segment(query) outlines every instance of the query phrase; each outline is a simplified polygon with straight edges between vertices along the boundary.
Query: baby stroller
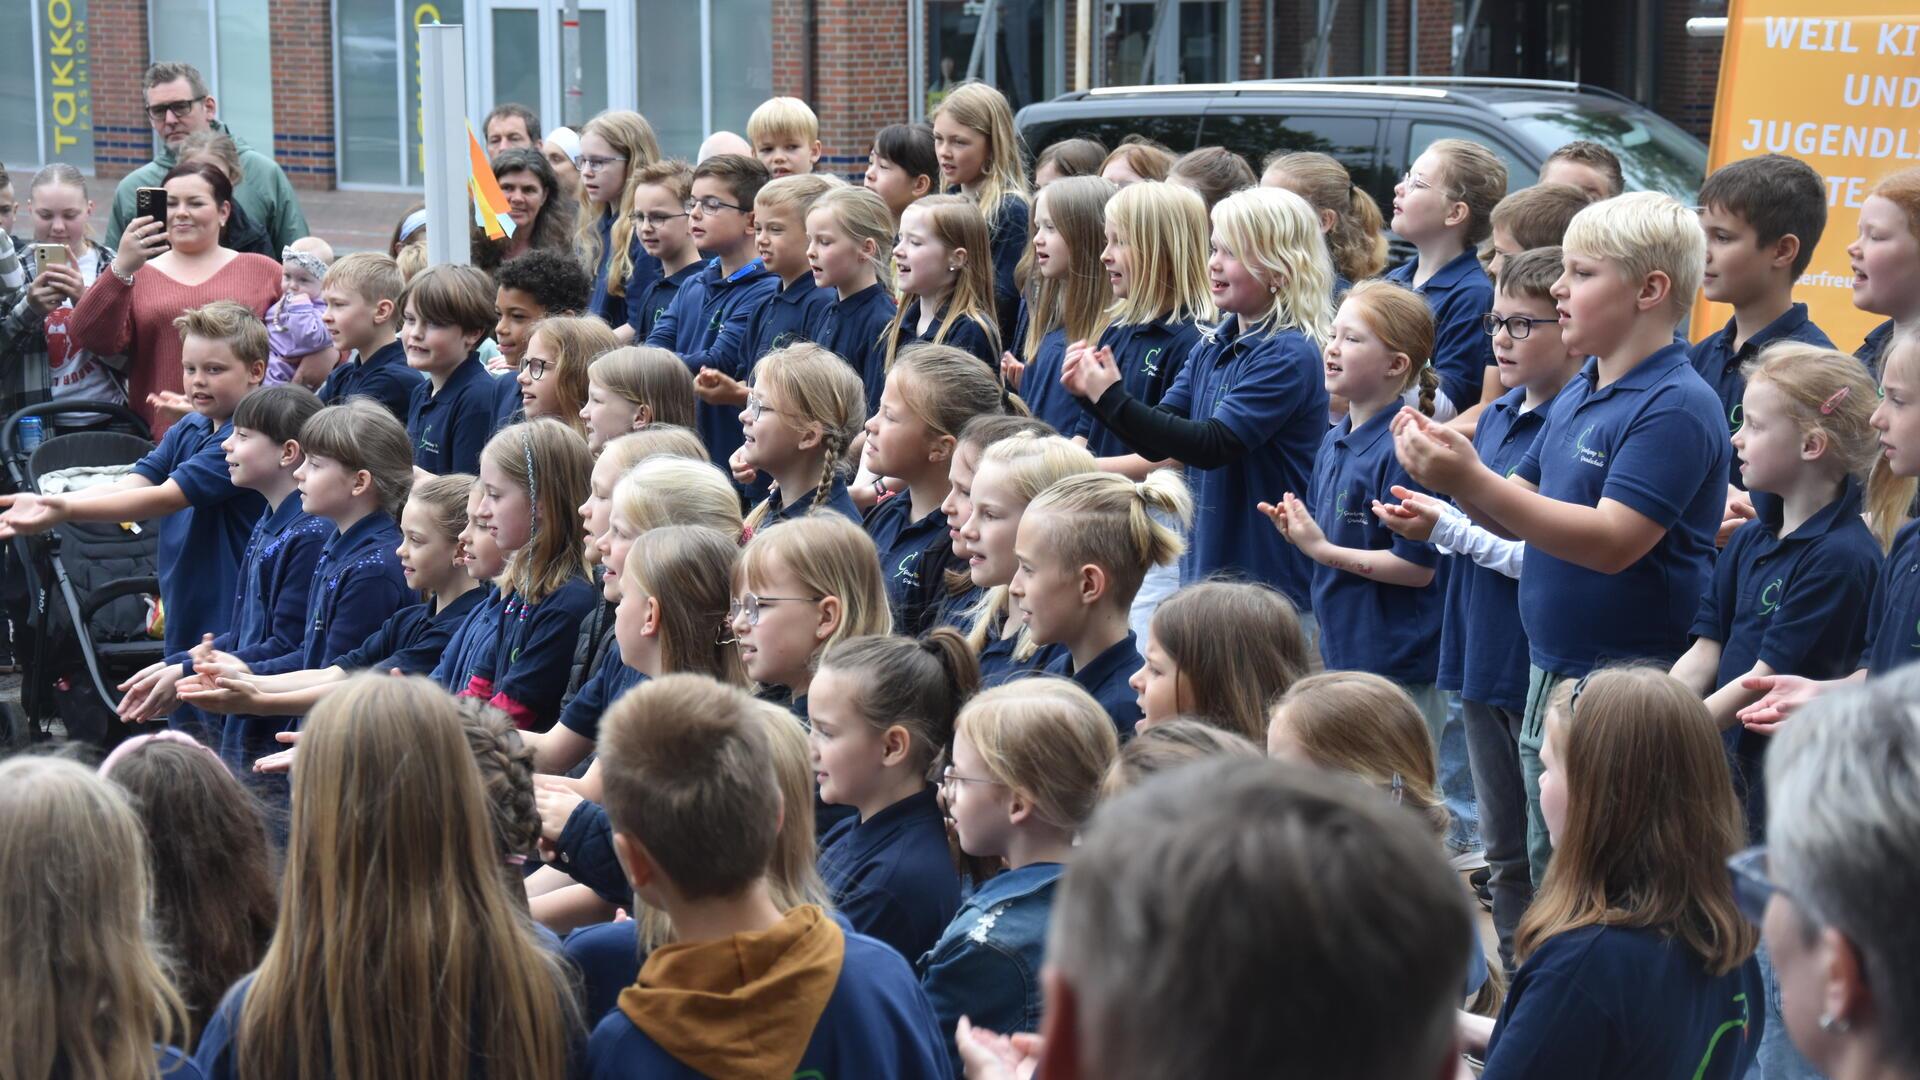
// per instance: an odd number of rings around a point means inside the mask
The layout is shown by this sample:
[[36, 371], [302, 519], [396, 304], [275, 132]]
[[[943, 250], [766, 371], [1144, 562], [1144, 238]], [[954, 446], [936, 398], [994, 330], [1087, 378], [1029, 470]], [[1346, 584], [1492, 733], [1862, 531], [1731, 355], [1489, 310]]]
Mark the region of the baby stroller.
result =
[[[45, 736], [57, 718], [70, 738], [107, 747], [124, 737], [115, 709], [120, 697], [113, 686], [165, 655], [153, 618], [160, 589], [155, 574], [158, 538], [151, 523], [68, 523], [41, 534], [12, 537], [9, 572], [19, 580], [7, 589], [23, 676], [21, 712], [5, 717], [0, 746]], [[0, 422], [0, 456], [13, 492], [51, 494], [114, 480], [153, 448], [145, 422], [125, 407], [100, 402], [52, 401], [25, 407]], [[21, 421], [39, 416], [50, 435], [31, 450], [21, 447]], [[55, 434], [59, 420], [77, 414], [99, 417], [84, 430]]]

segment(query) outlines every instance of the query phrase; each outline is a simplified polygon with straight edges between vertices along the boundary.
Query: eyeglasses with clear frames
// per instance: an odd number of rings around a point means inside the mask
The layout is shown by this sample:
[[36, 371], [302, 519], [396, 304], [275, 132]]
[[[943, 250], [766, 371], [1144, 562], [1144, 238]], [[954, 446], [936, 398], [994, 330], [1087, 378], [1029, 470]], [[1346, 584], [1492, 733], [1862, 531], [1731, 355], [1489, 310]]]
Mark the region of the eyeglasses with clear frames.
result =
[[688, 217], [689, 213], [668, 214], [656, 212], [646, 213], [635, 212], [629, 215], [631, 220], [636, 224], [641, 224], [658, 228], [674, 220]]
[[709, 215], [716, 214], [723, 209], [729, 209], [745, 213], [749, 209], [744, 206], [725, 202], [714, 195], [698, 198], [688, 199], [683, 204], [683, 208], [690, 213], [697, 207], [704, 213]]
[[748, 422], [756, 422], [765, 414], [771, 412], [777, 414], [781, 411], [769, 406], [761, 396], [753, 392], [749, 392], [744, 410]]
[[599, 156], [582, 154], [578, 160], [578, 170], [583, 173], [596, 173], [600, 170], [615, 164], [625, 164], [628, 159], [620, 156]]
[[781, 602], [817, 602], [822, 597], [795, 597], [759, 596], [752, 593], [747, 593], [730, 603], [728, 618], [729, 623], [737, 621], [744, 613], [746, 626], [752, 627], [757, 626], [760, 620], [762, 607]]
[[1511, 338], [1517, 341], [1527, 339], [1533, 326], [1539, 324], [1557, 324], [1557, 319], [1541, 319], [1517, 315], [1503, 316], [1496, 312], [1487, 312], [1482, 315], [1482, 330], [1489, 337], [1496, 336], [1503, 327]]
[[954, 785], [962, 783], [997, 784], [999, 782], [990, 778], [980, 778], [964, 776], [956, 773], [950, 764], [942, 770], [939, 787], [950, 790]]

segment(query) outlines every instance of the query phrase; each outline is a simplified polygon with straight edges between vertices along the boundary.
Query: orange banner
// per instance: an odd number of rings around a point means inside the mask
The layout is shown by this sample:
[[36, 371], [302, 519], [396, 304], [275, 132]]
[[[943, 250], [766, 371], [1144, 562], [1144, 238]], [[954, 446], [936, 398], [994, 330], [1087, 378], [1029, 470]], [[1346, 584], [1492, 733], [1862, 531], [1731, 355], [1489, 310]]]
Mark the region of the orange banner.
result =
[[[1841, 348], [1851, 352], [1884, 317], [1860, 311], [1852, 306], [1852, 274], [1846, 249], [1856, 237], [1859, 207], [1883, 176], [1920, 164], [1920, 14], [1913, 0], [1838, 0], [1827, 5], [1800, 0], [1731, 0], [1710, 144], [1710, 171], [1730, 162], [1769, 153], [1787, 154], [1807, 162], [1827, 180], [1829, 210], [1824, 234], [1796, 288], [1796, 299], [1808, 303], [1810, 317]], [[1698, 301], [1691, 335], [1695, 340], [1723, 326], [1732, 314], [1729, 307]]]

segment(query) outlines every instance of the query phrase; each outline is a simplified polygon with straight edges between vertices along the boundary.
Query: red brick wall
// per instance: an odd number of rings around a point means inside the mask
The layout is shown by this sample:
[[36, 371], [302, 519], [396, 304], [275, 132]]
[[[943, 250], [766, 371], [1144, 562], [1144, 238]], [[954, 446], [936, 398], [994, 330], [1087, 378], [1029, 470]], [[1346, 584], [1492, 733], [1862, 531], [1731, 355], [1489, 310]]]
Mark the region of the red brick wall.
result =
[[1687, 36], [1685, 24], [1689, 17], [1725, 15], [1725, 4], [1699, 3], [1688, 5], [1669, 3], [1660, 12], [1655, 48], [1657, 76], [1654, 85], [1654, 110], [1703, 140], [1709, 139], [1721, 57], [1722, 38], [1694, 38]]
[[88, 9], [90, 86], [96, 175], [113, 180], [152, 160], [153, 134], [144, 112], [141, 85], [142, 74], [149, 63], [145, 0], [91, 0]]
[[273, 157], [295, 187], [322, 190], [334, 188], [336, 177], [333, 113], [330, 0], [268, 0], [275, 133]]
[[773, 83], [776, 94], [806, 97], [809, 65], [813, 65], [813, 99], [809, 103], [821, 121], [822, 169], [855, 180], [863, 173], [873, 136], [883, 126], [904, 121], [908, 114], [908, 46], [907, 35], [907, 0], [815, 0], [814, 46], [808, 50], [804, 0], [773, 0]]
[[1263, 78], [1267, 76], [1266, 29], [1268, 14], [1266, 0], [1243, 0], [1241, 11], [1238, 70], [1229, 69], [1228, 78], [1252, 79]]

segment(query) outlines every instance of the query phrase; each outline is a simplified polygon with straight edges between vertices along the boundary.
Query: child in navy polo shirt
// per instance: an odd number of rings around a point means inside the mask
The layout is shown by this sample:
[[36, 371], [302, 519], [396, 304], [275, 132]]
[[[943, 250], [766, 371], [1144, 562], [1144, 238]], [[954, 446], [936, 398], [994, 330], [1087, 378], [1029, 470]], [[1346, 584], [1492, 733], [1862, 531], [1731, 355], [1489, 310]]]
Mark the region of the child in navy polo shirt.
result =
[[[635, 895], [668, 918], [677, 931], [673, 945], [653, 951], [633, 984], [593, 1032], [586, 1057], [587, 1073], [594, 1078], [819, 1075], [941, 1080], [951, 1075], [934, 1016], [905, 959], [871, 937], [844, 931], [816, 905], [801, 902], [783, 912], [767, 882], [782, 821], [782, 798], [763, 707], [746, 693], [694, 675], [676, 675], [639, 687], [618, 702], [605, 718], [600, 759], [615, 842]], [[695, 998], [710, 1002], [697, 1023], [683, 1023], [686, 1005]], [[758, 957], [744, 974], [737, 957]]]
[[1162, 469], [1140, 484], [1113, 473], [1088, 473], [1059, 480], [1035, 497], [1020, 517], [1014, 549], [1018, 565], [1008, 589], [1013, 606], [1034, 644], [1060, 646], [1062, 652], [1044, 670], [1070, 678], [1091, 694], [1112, 719], [1119, 737], [1128, 738], [1142, 715], [1129, 679], [1143, 662], [1127, 617], [1141, 581], [1152, 566], [1172, 565], [1184, 547], [1182, 535], [1191, 518], [1192, 502], [1181, 479]]
[[[1092, 813], [1118, 748], [1109, 716], [1089, 695], [1062, 679], [1035, 679], [976, 695], [958, 715], [950, 764], [941, 781], [959, 848], [967, 855], [1006, 863], [1006, 869], [978, 886], [929, 952], [915, 962], [943, 1032], [951, 1032], [962, 1016], [994, 1031], [1038, 1031], [1041, 1019], [1041, 972], [1054, 896], [1077, 836]], [[951, 1046], [956, 1076], [964, 1075], [957, 1049]]]
[[1066, 177], [1036, 195], [1034, 237], [1029, 255], [1035, 280], [1021, 306], [1018, 327], [1000, 364], [1008, 384], [1019, 391], [1032, 413], [1061, 432], [1074, 433], [1084, 417], [1074, 397], [1059, 384], [1068, 343], [1096, 342], [1104, 335], [1113, 298], [1106, 273], [1095, 260], [1104, 242], [1106, 205], [1118, 189], [1100, 177]]
[[1529, 546], [1518, 596], [1531, 659], [1528, 699], [1520, 746], [1529, 804], [1529, 860], [1536, 885], [1543, 875], [1549, 851], [1538, 810], [1540, 720], [1554, 685], [1610, 660], [1635, 659], [1671, 664], [1684, 650], [1695, 607], [1710, 578], [1713, 538], [1724, 508], [1728, 445], [1717, 399], [1672, 339], [1673, 327], [1694, 297], [1704, 258], [1704, 240], [1696, 215], [1663, 194], [1633, 193], [1587, 207], [1568, 226], [1563, 274], [1553, 287], [1566, 347], [1594, 357], [1557, 400], [1544, 429], [1508, 479], [1480, 462], [1466, 438], [1406, 409], [1395, 423], [1396, 454], [1416, 481], [1452, 497], [1474, 517], [1504, 528]]
[[987, 223], [973, 203], [961, 196], [937, 195], [919, 199], [902, 214], [899, 238], [892, 252], [902, 303], [887, 331], [886, 371], [905, 347], [918, 341], [950, 345], [968, 352], [998, 372], [1002, 338], [994, 308], [992, 267], [977, 254], [987, 242]]
[[865, 423], [864, 390], [853, 370], [823, 347], [802, 342], [765, 355], [754, 367], [752, 387], [740, 416], [744, 442], [735, 463], [773, 482], [773, 491], [747, 516], [747, 528], [757, 530], [805, 515], [815, 509], [831, 510], [858, 526], [863, 518], [849, 495], [842, 472], [850, 449]]
[[1107, 459], [1112, 469], [1139, 478], [1168, 458], [1184, 463], [1195, 500], [1195, 529], [1180, 568], [1184, 583], [1227, 571], [1280, 588], [1311, 623], [1311, 562], [1283, 540], [1256, 507], [1259, 501], [1307, 489], [1314, 456], [1327, 430], [1327, 396], [1318, 352], [1332, 316], [1332, 270], [1316, 214], [1298, 194], [1262, 187], [1231, 195], [1214, 207], [1210, 276], [1213, 299], [1226, 321], [1202, 336], [1157, 407], [1139, 401], [1121, 382], [1121, 371], [1100, 352], [1084, 350], [1070, 359], [1062, 378], [1070, 391], [1092, 403], [1101, 420], [1141, 456]]
[[1860, 208], [1858, 235], [1847, 251], [1854, 272], [1853, 303], [1860, 310], [1886, 316], [1888, 320], [1869, 333], [1855, 355], [1875, 373], [1882, 371], [1896, 331], [1920, 330], [1920, 239], [1920, 168], [1910, 168], [1887, 176], [1878, 183]]
[[754, 109], [747, 121], [746, 136], [756, 156], [774, 178], [813, 174], [822, 152], [818, 118], [807, 104], [799, 98], [782, 96], [768, 99]]
[[430, 673], [434, 681], [450, 693], [458, 693], [466, 689], [474, 675], [490, 662], [502, 600], [497, 582], [505, 567], [507, 555], [500, 550], [491, 532], [483, 527], [476, 516], [485, 490], [476, 476], [472, 482], [466, 506], [467, 523], [460, 534], [457, 558], [475, 584], [479, 599], [454, 629], [439, 660]]
[[771, 181], [756, 194], [753, 215], [756, 249], [762, 264], [780, 283], [773, 295], [752, 314], [747, 333], [749, 364], [771, 352], [796, 342], [817, 340], [826, 310], [836, 297], [833, 291], [817, 285], [808, 256], [807, 214], [820, 196], [841, 185], [835, 178], [824, 175], [785, 176]]
[[923, 556], [931, 549], [948, 545], [948, 522], [940, 507], [948, 492], [948, 465], [958, 433], [973, 416], [1004, 411], [1001, 388], [993, 373], [966, 353], [949, 346], [917, 345], [902, 354], [888, 375], [879, 410], [867, 421], [864, 466], [872, 475], [902, 480], [906, 488], [882, 499], [864, 514], [864, 524], [878, 550], [898, 631], [918, 632], [927, 613], [908, 604], [920, 589]]
[[847, 363], [863, 381], [867, 415], [877, 410], [879, 397], [884, 386], [887, 331], [897, 309], [891, 292], [892, 270], [888, 257], [893, 244], [893, 224], [885, 203], [865, 188], [840, 188], [823, 194], [807, 215], [808, 257], [815, 284], [834, 293], [821, 320], [816, 340]]
[[[1695, 644], [1673, 667], [1673, 675], [1701, 695], [1728, 740], [1737, 787], [1744, 793], [1749, 834], [1758, 837], [1766, 819], [1761, 765], [1768, 739], [1737, 724], [1736, 712], [1761, 696], [1743, 686], [1744, 679], [1780, 673], [1828, 680], [1852, 674], [1864, 643], [1868, 602], [1882, 559], [1882, 547], [1863, 519], [1863, 485], [1881, 453], [1869, 419], [1877, 403], [1874, 384], [1854, 358], [1829, 349], [1784, 342], [1767, 348], [1747, 370], [1741, 426], [1732, 439], [1748, 491], [1770, 494], [1759, 517], [1736, 530], [1717, 563], [1694, 625]], [[1904, 515], [1909, 488], [1881, 467], [1876, 519], [1885, 525], [1887, 540]]]
[[[656, 321], [645, 343], [674, 351], [695, 375], [708, 367], [736, 381], [744, 378], [755, 357], [749, 354], [748, 326], [756, 310], [777, 292], [781, 283], [755, 255], [753, 202], [769, 178], [759, 161], [742, 155], [721, 154], [705, 160], [694, 170], [688, 207], [693, 243], [712, 257], [699, 275], [679, 290], [665, 314]], [[736, 412], [726, 407], [702, 402], [697, 411], [697, 425], [712, 460], [725, 463], [741, 443]]]
[[586, 264], [593, 269], [593, 282], [586, 311], [617, 329], [629, 321], [628, 301], [661, 275], [660, 263], [638, 242], [639, 223], [632, 218], [630, 176], [661, 159], [656, 132], [642, 115], [630, 110], [612, 109], [599, 114], [580, 129], [578, 156], [582, 210], [578, 236]]
[[539, 321], [550, 316], [578, 315], [585, 311], [592, 283], [578, 261], [570, 253], [546, 249], [534, 249], [501, 264], [493, 273], [496, 289], [494, 303], [498, 318], [491, 333], [500, 351], [491, 368], [498, 374], [510, 376], [520, 369], [532, 330]]
[[1394, 456], [1390, 428], [1399, 402], [1412, 390], [1429, 410], [1437, 387], [1433, 368], [1425, 361], [1434, 342], [1434, 324], [1424, 301], [1408, 288], [1384, 279], [1354, 285], [1340, 306], [1323, 356], [1327, 393], [1348, 401], [1347, 415], [1324, 435], [1306, 500], [1288, 491], [1279, 504], [1260, 503], [1282, 535], [1315, 562], [1312, 585], [1314, 610], [1333, 615], [1320, 624], [1319, 649], [1328, 669], [1364, 671], [1393, 680], [1420, 704], [1437, 747], [1447, 716], [1434, 690], [1443, 592], [1434, 583], [1439, 556], [1433, 547], [1393, 534], [1372, 514], [1371, 507], [1412, 482]]
[[696, 403], [692, 375], [671, 351], [653, 346], [625, 346], [594, 359], [588, 368], [587, 400], [580, 412], [590, 451], [597, 455], [614, 439], [651, 427], [676, 428], [694, 441], [687, 449], [705, 457], [705, 450], [693, 436]]
[[957, 190], [977, 205], [991, 232], [991, 254], [999, 339], [1013, 338], [1025, 276], [1018, 271], [1029, 242], [1030, 222], [1029, 187], [1010, 103], [1004, 94], [986, 83], [967, 81], [951, 88], [931, 117], [936, 154], [941, 173], [942, 190]]
[[[1809, 264], [1826, 222], [1827, 190], [1823, 178], [1803, 161], [1773, 153], [1728, 164], [1708, 177], [1700, 192], [1700, 221], [1707, 240], [1702, 290], [1708, 301], [1733, 305], [1734, 314], [1725, 327], [1691, 346], [1690, 361], [1719, 396], [1730, 433], [1739, 431], [1745, 382], [1743, 371], [1773, 341], [1791, 340], [1829, 348], [1833, 343], [1808, 317], [1806, 304], [1792, 301], [1794, 283]], [[1752, 517], [1753, 505], [1729, 492], [1729, 507], [1739, 504], [1738, 517]], [[1734, 460], [1729, 481], [1734, 489], [1743, 488], [1740, 462]]]
[[1044, 422], [1028, 417], [989, 414], [973, 418], [964, 426], [952, 454], [949, 471], [949, 494], [940, 507], [948, 522], [949, 545], [942, 554], [950, 565], [937, 580], [922, 581], [931, 611], [931, 625], [947, 625], [966, 631], [968, 616], [987, 592], [972, 581], [970, 570], [972, 550], [963, 536], [963, 527], [972, 515], [972, 491], [978, 466], [986, 449], [1005, 439], [1021, 434], [1043, 437], [1054, 433]]
[[870, 150], [868, 167], [863, 177], [863, 187], [881, 197], [888, 207], [896, 233], [901, 216], [907, 207], [920, 198], [939, 192], [941, 171], [935, 145], [934, 133], [928, 124], [890, 124], [877, 132]]
[[180, 654], [206, 636], [230, 630], [234, 597], [239, 591], [240, 570], [252, 529], [267, 505], [259, 494], [233, 485], [221, 445], [232, 433], [231, 418], [240, 401], [263, 380], [269, 351], [265, 327], [249, 309], [234, 301], [216, 301], [186, 312], [174, 321], [183, 341], [182, 365], [185, 391], [195, 411], [171, 427], [158, 447], [135, 464], [132, 473], [114, 483], [71, 494], [0, 496], [0, 538], [45, 531], [63, 522], [157, 522], [159, 542], [156, 568], [165, 620], [165, 646], [169, 655]]
[[838, 823], [821, 837], [820, 869], [837, 906], [859, 933], [872, 934], [905, 957], [917, 958], [932, 947], [959, 907], [959, 880], [947, 844], [943, 815], [926, 773], [951, 738], [954, 719], [962, 702], [978, 686], [978, 669], [963, 638], [951, 629], [937, 628], [921, 639], [873, 636], [849, 639], [826, 651], [810, 686], [808, 705], [821, 798], [825, 803], [855, 807], [857, 814]]
[[645, 166], [635, 171], [631, 212], [641, 247], [660, 266], [657, 274], [649, 281], [628, 286], [626, 331], [616, 330], [626, 342], [645, 342], [680, 290], [706, 265], [690, 236], [686, 206], [691, 196], [692, 169], [684, 162], [672, 158]]
[[422, 379], [406, 363], [406, 352], [397, 335], [401, 317], [400, 299], [406, 285], [393, 258], [380, 252], [357, 252], [342, 257], [330, 267], [321, 287], [325, 304], [322, 320], [343, 360], [332, 371], [318, 393], [323, 404], [338, 404], [355, 395], [371, 396], [404, 423], [414, 388]]
[[1441, 382], [1434, 415], [1445, 420], [1479, 404], [1487, 370], [1494, 364], [1489, 343], [1478, 322], [1492, 306], [1492, 283], [1479, 263], [1476, 247], [1489, 236], [1491, 212], [1507, 191], [1507, 171], [1503, 162], [1487, 148], [1461, 139], [1437, 139], [1419, 156], [1395, 188], [1391, 229], [1418, 249], [1418, 257], [1392, 270], [1387, 277], [1422, 292], [1433, 312], [1435, 328], [1433, 366]]
[[1338, 300], [1354, 282], [1377, 276], [1385, 266], [1386, 250], [1382, 233], [1384, 223], [1378, 206], [1366, 189], [1355, 184], [1349, 170], [1337, 159], [1322, 152], [1278, 150], [1270, 154], [1262, 164], [1261, 186], [1283, 188], [1301, 196], [1320, 214], [1335, 273], [1334, 297]]
[[406, 421], [416, 467], [427, 474], [477, 473], [480, 452], [494, 426], [498, 386], [475, 350], [495, 323], [494, 286], [485, 273], [471, 266], [443, 265], [426, 268], [409, 282], [402, 298], [402, 337], [408, 366], [427, 376], [413, 386]]

